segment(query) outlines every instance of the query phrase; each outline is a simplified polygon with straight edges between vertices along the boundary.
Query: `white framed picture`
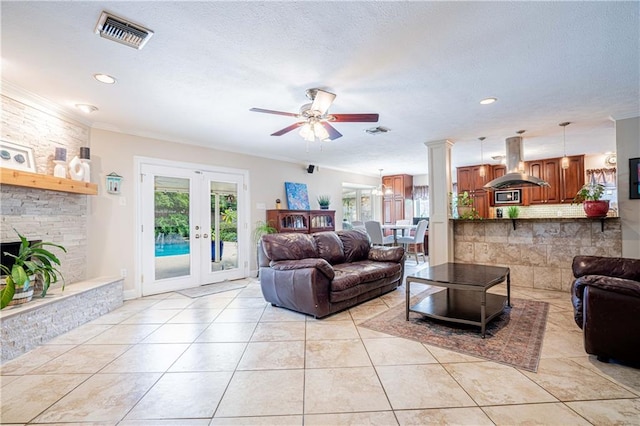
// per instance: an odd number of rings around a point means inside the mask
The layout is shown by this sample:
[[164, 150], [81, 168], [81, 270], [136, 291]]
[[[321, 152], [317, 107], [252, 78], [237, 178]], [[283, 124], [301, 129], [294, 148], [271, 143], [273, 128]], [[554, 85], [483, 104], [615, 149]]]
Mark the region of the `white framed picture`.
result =
[[36, 171], [34, 160], [34, 155], [33, 148], [2, 140], [0, 142], [0, 167], [22, 170], [32, 172]]

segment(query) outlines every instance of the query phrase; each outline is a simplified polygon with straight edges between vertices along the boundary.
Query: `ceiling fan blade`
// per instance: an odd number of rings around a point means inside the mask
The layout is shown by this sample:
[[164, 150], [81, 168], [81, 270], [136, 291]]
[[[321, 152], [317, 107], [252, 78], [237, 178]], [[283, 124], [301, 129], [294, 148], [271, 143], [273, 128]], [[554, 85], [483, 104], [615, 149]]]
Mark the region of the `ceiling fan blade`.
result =
[[335, 94], [321, 90], [322, 89], [317, 89], [311, 108], [312, 111], [319, 111], [321, 115], [325, 115], [327, 111], [333, 102], [336, 96]]
[[329, 140], [334, 140], [338, 138], [342, 137], [342, 134], [338, 132], [335, 128], [328, 123], [323, 121], [322, 123], [321, 121], [322, 126], [326, 129], [329, 134]]
[[377, 122], [379, 118], [379, 114], [369, 113], [364, 114], [330, 114], [334, 119], [330, 121], [339, 122]]
[[281, 136], [305, 124], [305, 122], [298, 122], [291, 125], [276, 132], [271, 134], [271, 136]]
[[259, 108], [251, 108], [250, 111], [257, 112], [273, 114], [298, 117], [298, 114], [278, 111], [265, 109]]

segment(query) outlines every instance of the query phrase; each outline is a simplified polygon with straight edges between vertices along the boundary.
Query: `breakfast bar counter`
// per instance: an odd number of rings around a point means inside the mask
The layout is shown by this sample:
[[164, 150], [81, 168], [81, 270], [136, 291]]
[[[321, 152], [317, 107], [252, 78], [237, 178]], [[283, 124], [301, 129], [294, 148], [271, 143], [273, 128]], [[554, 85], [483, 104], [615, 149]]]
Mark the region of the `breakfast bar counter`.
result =
[[558, 217], [556, 218], [522, 218], [514, 219], [516, 225], [514, 230], [512, 219], [506, 218], [471, 220], [452, 219], [454, 231], [454, 262], [460, 262], [509, 267], [511, 271], [511, 279], [513, 287], [523, 287], [569, 291], [572, 280], [571, 263], [575, 255], [592, 255], [618, 257], [622, 256], [622, 236], [620, 219], [616, 217], [608, 217], [603, 219]]

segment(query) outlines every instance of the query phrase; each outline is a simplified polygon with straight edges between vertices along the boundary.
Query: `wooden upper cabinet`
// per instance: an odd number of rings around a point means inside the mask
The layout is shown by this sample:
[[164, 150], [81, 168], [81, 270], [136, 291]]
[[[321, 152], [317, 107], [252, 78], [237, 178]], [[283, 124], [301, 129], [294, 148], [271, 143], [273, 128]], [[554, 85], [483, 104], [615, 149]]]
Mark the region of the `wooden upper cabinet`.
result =
[[560, 167], [558, 158], [529, 161], [525, 167], [528, 171], [529, 175], [545, 180], [551, 186], [545, 187], [533, 186], [528, 189], [528, 193], [529, 204], [535, 204], [560, 203]]
[[560, 178], [561, 182], [560, 187], [560, 203], [572, 203], [575, 196], [585, 183], [584, 164], [584, 155], [574, 156], [569, 157], [569, 169], [560, 169]]
[[486, 174], [484, 177], [480, 176], [480, 170], [481, 166], [470, 166], [457, 168], [457, 190], [459, 194], [466, 191], [474, 200], [474, 207], [480, 216], [484, 218], [488, 217], [489, 197], [483, 187], [484, 187], [485, 183], [492, 179], [492, 169], [490, 165], [485, 165]]
[[504, 176], [506, 173], [506, 165], [500, 164], [501, 165], [496, 165], [492, 166], [492, 173], [493, 179], [495, 179]]
[[383, 223], [388, 224], [393, 224], [398, 220], [405, 219], [405, 217], [412, 217], [412, 212], [405, 211], [405, 199], [412, 199], [413, 181], [413, 176], [402, 174], [400, 175], [395, 175], [383, 176], [382, 182], [386, 189], [391, 188], [393, 193], [383, 195]]

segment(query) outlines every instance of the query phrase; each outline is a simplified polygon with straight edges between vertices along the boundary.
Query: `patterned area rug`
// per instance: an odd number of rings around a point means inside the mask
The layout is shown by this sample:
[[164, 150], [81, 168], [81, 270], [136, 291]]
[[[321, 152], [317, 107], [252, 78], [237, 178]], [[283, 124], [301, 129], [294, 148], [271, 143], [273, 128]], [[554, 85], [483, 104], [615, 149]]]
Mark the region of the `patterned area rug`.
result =
[[248, 282], [244, 281], [240, 283], [228, 282], [230, 283], [216, 283], [212, 284], [204, 285], [197, 287], [177, 291], [175, 292], [188, 297], [195, 298], [217, 293], [233, 290], [240, 289], [246, 287], [247, 283]]
[[[480, 327], [434, 320], [412, 312], [409, 321], [406, 321], [404, 303], [362, 323], [363, 327], [395, 336], [414, 340], [427, 344], [488, 360], [509, 365], [532, 372], [537, 371], [544, 335], [549, 307], [547, 302], [511, 298], [512, 308], [507, 307], [501, 315], [495, 318], [487, 325], [485, 340], [480, 337]], [[413, 297], [412, 306], [432, 291], [428, 290]]]

